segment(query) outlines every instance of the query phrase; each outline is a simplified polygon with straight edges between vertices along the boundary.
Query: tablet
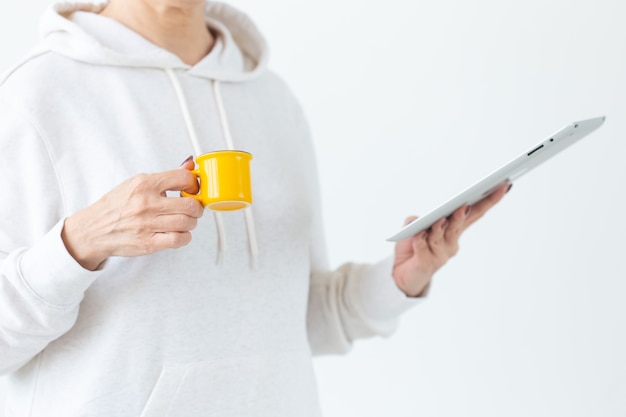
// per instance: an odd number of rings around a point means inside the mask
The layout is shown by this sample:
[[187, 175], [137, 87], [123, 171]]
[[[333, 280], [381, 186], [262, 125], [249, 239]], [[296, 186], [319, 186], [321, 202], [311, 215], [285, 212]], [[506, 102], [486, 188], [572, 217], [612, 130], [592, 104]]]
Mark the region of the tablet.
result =
[[397, 241], [413, 236], [422, 231], [429, 228], [440, 219], [449, 216], [462, 206], [467, 204], [472, 205], [487, 196], [505, 183], [511, 183], [524, 174], [591, 133], [604, 123], [605, 116], [591, 119], [574, 122], [558, 131], [519, 156], [484, 178], [475, 184], [422, 217], [410, 223], [386, 240]]

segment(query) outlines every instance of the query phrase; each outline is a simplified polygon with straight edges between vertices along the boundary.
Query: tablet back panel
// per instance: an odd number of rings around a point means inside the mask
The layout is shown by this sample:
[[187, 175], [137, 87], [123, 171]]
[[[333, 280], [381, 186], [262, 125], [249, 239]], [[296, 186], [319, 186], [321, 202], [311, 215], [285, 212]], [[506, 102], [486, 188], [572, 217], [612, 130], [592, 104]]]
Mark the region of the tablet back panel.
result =
[[455, 210], [466, 204], [472, 205], [488, 195], [504, 183], [510, 183], [581, 139], [601, 126], [605, 122], [605, 117], [599, 117], [575, 122], [561, 129], [538, 144], [503, 166], [434, 210], [407, 225], [396, 234], [386, 240], [391, 241], [397, 241], [414, 235], [428, 228], [437, 221], [442, 218], [450, 216]]

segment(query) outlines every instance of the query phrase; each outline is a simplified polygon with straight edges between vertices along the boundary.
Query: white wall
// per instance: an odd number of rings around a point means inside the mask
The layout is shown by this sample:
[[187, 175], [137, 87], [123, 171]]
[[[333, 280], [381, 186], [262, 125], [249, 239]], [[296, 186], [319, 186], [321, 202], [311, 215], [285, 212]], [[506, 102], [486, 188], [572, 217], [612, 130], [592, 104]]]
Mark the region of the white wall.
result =
[[[621, 257], [626, 246], [626, 202], [623, 195], [626, 176], [624, 126], [626, 119], [625, 3], [618, 0], [462, 0], [374, 2], [370, 0], [266, 1], [232, 0], [256, 19], [272, 45], [272, 67], [284, 76], [301, 99], [310, 118], [318, 149], [328, 239], [332, 262], [376, 260], [393, 250], [385, 240], [410, 213], [422, 213], [572, 120], [606, 114], [607, 122], [599, 131], [519, 181], [497, 209], [463, 236], [461, 253], [438, 274], [429, 300], [405, 316], [398, 331], [391, 339], [359, 342], [350, 355], [316, 360], [322, 405], [328, 417], [351, 416], [626, 416], [626, 272]], [[16, 60], [35, 39], [36, 17], [25, 9], [41, 11], [48, 1], [5, 2], [0, 5], [1, 68]]]

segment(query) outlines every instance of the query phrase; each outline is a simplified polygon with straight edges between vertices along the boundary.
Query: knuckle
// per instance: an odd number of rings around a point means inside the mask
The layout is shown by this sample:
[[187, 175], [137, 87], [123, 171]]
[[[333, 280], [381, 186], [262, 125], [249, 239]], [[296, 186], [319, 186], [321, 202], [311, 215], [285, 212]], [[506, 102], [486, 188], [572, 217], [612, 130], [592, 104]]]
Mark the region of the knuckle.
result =
[[195, 199], [191, 198], [189, 198], [187, 204], [188, 214], [194, 217], [201, 217], [204, 211], [204, 208], [200, 202]]
[[439, 246], [442, 242], [443, 238], [442, 234], [438, 233], [431, 235], [429, 241], [432, 245], [436, 245]]
[[190, 243], [191, 239], [191, 234], [188, 232], [181, 232], [177, 233], [169, 233], [169, 243], [171, 248], [178, 248], [186, 245]]
[[194, 186], [198, 184], [198, 178], [195, 174], [190, 171], [186, 170], [177, 170], [177, 172], [180, 176], [181, 180], [181, 182], [187, 182], [189, 186]]
[[176, 216], [171, 216], [173, 217], [171, 221], [170, 228], [173, 231], [181, 231], [185, 230], [185, 226], [186, 224], [185, 220], [184, 215], [174, 215]]
[[178, 169], [164, 173], [165, 175], [169, 176], [170, 181], [174, 182], [179, 185], [181, 189], [189, 192], [195, 182], [197, 182], [196, 178], [190, 171], [182, 169]]
[[191, 229], [192, 223], [191, 219], [187, 216], [183, 215], [178, 215], [175, 220], [175, 230], [178, 231], [187, 231]]
[[[140, 216], [145, 213], [150, 205], [149, 198], [144, 194], [135, 194], [129, 204], [130, 208], [130, 212], [133, 217]], [[141, 221], [139, 225], [145, 228], [145, 221]]]
[[149, 182], [149, 179], [150, 175], [145, 173], [141, 173], [136, 175], [129, 180], [129, 184], [131, 188], [131, 190], [143, 190]]
[[179, 236], [178, 238], [179, 233], [175, 233], [174, 233], [169, 232], [164, 234], [167, 238], [166, 243], [166, 247], [171, 248], [177, 248], [179, 245]]
[[449, 236], [453, 239], [458, 239], [462, 232], [462, 228], [460, 227], [455, 227], [449, 230]]
[[128, 204], [131, 208], [131, 212], [141, 212], [145, 210], [145, 208], [149, 206], [150, 200], [150, 196], [148, 192], [149, 188], [149, 174], [139, 174], [129, 180], [128, 186], [129, 188], [127, 193], [128, 199]]
[[143, 241], [147, 238], [149, 238], [149, 234], [147, 233], [149, 229], [147, 222], [143, 219], [139, 219], [135, 222], [134, 233], [135, 235], [138, 240]]
[[199, 205], [199, 202], [193, 198], [183, 198], [183, 209], [185, 213], [193, 214], [196, 213]]
[[155, 233], [148, 237], [145, 242], [144, 249], [146, 254], [154, 253], [162, 250], [174, 247], [173, 244], [173, 238], [171, 235], [174, 233], [164, 232], [158, 232], [160, 233]]
[[150, 235], [144, 235], [143, 239], [140, 240], [139, 247], [140, 252], [144, 255], [147, 255], [156, 252], [158, 249], [158, 243], [156, 239], [156, 235], [148, 236]]

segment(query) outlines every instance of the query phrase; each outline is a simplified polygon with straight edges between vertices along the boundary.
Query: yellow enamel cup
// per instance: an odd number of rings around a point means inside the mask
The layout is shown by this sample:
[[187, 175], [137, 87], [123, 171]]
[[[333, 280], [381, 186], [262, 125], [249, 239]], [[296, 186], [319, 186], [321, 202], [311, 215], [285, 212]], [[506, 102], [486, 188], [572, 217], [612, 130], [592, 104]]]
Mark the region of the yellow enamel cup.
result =
[[252, 204], [252, 196], [250, 166], [252, 156], [249, 152], [234, 150], [225, 150], [207, 153], [196, 157], [197, 168], [191, 171], [199, 180], [199, 194], [190, 194], [183, 191], [181, 195], [194, 198], [200, 202], [204, 207], [217, 211], [230, 211], [244, 209]]

